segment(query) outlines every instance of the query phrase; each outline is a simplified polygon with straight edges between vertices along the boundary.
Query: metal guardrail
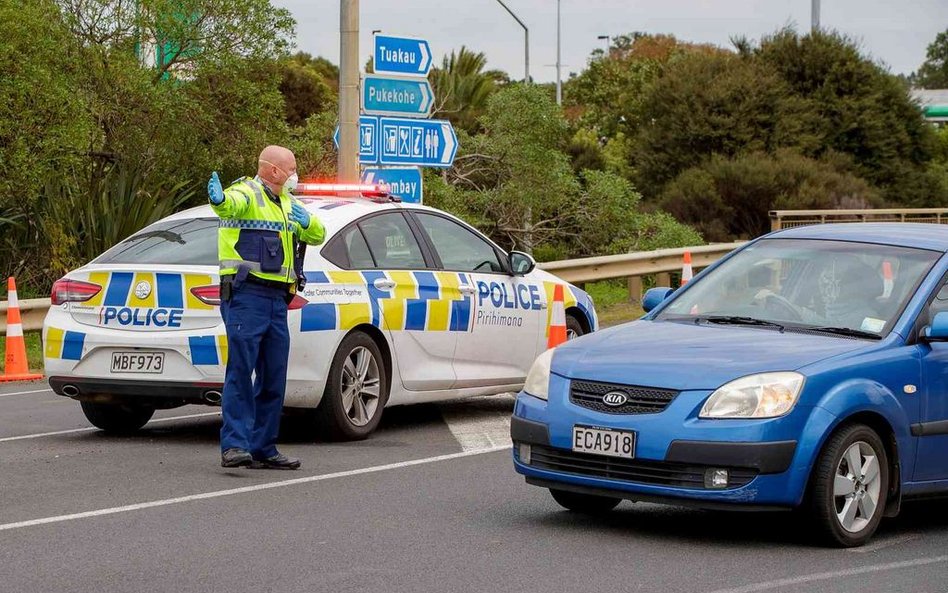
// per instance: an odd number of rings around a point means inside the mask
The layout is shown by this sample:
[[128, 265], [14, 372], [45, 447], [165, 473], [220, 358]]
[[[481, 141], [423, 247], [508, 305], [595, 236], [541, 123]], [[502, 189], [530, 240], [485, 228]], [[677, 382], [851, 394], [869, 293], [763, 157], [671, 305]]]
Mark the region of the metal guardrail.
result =
[[[690, 251], [692, 255], [692, 264], [695, 269], [706, 267], [743, 243], [733, 243], [670, 249], [548, 262], [540, 264], [541, 268], [569, 282], [581, 283], [618, 278], [629, 278], [630, 299], [637, 301], [641, 300], [643, 276], [655, 275], [659, 285], [671, 285], [671, 273], [681, 271], [684, 251]], [[24, 331], [38, 331], [42, 329], [44, 319], [50, 306], [50, 298], [40, 299], [20, 299], [20, 308]], [[7, 302], [0, 300], [0, 335], [5, 335]]]
[[769, 212], [772, 231], [793, 227], [816, 224], [837, 223], [884, 222], [907, 222], [944, 224], [948, 223], [948, 208], [920, 208], [916, 209], [850, 209], [828, 210], [777, 210]]

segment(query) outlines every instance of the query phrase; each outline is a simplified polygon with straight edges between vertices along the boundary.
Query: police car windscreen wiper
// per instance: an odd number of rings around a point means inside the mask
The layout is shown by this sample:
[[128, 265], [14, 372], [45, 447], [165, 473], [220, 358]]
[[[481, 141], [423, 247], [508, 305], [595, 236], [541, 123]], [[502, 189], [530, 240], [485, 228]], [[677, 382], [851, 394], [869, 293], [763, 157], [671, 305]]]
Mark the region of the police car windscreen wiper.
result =
[[708, 315], [695, 317], [695, 323], [705, 322], [717, 324], [736, 325], [747, 325], [754, 326], [769, 327], [783, 331], [784, 326], [777, 323], [765, 320], [744, 316]]
[[800, 329], [849, 337], [873, 339], [877, 340], [882, 338], [878, 334], [862, 330], [844, 327], [826, 326], [801, 326]]

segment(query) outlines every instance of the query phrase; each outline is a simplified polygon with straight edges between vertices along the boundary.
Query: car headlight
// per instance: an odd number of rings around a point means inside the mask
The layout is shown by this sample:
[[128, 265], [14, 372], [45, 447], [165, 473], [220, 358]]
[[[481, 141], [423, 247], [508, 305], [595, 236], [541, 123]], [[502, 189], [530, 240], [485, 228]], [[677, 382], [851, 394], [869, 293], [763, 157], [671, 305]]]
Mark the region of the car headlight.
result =
[[543, 400], [548, 400], [548, 393], [552, 359], [554, 353], [554, 349], [549, 349], [537, 357], [530, 370], [527, 376], [524, 387], [524, 391], [529, 394]]
[[788, 413], [796, 403], [804, 382], [804, 376], [795, 372], [771, 372], [747, 376], [730, 382], [716, 390], [706, 401], [699, 414], [700, 418], [774, 418]]

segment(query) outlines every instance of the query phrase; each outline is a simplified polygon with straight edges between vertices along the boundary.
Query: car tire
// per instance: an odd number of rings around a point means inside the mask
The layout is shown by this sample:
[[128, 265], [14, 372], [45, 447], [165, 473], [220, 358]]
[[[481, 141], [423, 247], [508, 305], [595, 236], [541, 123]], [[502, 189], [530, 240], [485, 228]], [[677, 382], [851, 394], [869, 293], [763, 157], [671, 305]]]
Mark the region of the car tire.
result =
[[579, 320], [573, 315], [571, 314], [566, 316], [567, 335], [567, 339], [574, 339], [585, 334], [585, 330]]
[[[381, 420], [383, 409], [388, 397], [388, 379], [385, 365], [379, 347], [370, 336], [362, 332], [356, 331], [346, 336], [338, 348], [333, 359], [322, 400], [316, 410], [316, 419], [319, 436], [334, 441], [351, 441], [365, 439], [375, 430]], [[365, 360], [366, 368], [361, 380], [352, 374], [360, 360]], [[377, 391], [376, 397], [372, 399], [372, 393]]]
[[115, 434], [131, 434], [143, 427], [153, 416], [155, 409], [151, 407], [122, 404], [102, 403], [84, 401], [80, 402], [82, 411], [90, 423], [108, 433]]
[[575, 512], [590, 515], [597, 515], [606, 513], [614, 509], [621, 501], [621, 499], [601, 496], [583, 494], [554, 489], [550, 489], [550, 493], [556, 502], [566, 509]]
[[[886, 449], [881, 438], [875, 431], [866, 425], [854, 424], [845, 427], [833, 434], [822, 450], [813, 471], [808, 495], [810, 513], [823, 543], [836, 547], [856, 547], [865, 544], [872, 536], [881, 522], [886, 504], [889, 485], [889, 467]], [[849, 466], [858, 464], [862, 466], [854, 473]]]

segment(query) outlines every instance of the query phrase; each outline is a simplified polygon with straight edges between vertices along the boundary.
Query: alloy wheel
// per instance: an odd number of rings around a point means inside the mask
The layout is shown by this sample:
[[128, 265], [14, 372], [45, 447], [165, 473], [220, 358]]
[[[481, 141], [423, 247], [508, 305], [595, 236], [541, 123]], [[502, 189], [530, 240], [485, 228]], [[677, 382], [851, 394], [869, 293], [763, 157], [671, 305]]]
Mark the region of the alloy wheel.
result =
[[366, 426], [374, 416], [379, 404], [381, 379], [378, 364], [371, 352], [363, 346], [358, 346], [352, 350], [346, 358], [342, 370], [342, 400], [343, 408], [351, 423], [356, 426]]
[[842, 528], [851, 533], [857, 533], [865, 529], [877, 511], [881, 490], [881, 482], [880, 467], [878, 455], [871, 445], [863, 441], [858, 441], [851, 444], [842, 455], [838, 463], [834, 478], [833, 491], [837, 520]]

